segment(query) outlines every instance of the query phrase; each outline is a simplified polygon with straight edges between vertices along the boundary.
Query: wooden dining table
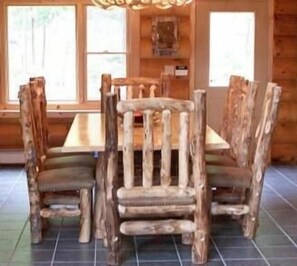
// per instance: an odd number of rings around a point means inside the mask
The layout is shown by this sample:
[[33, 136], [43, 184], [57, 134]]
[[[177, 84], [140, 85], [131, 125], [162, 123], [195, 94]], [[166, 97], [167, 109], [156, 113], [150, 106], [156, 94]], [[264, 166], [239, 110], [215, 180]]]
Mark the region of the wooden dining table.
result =
[[[100, 152], [105, 150], [105, 115], [102, 113], [78, 113], [75, 117], [67, 136], [62, 149], [63, 152]], [[206, 151], [210, 151], [222, 149], [229, 149], [229, 144], [216, 133], [211, 127], [207, 126], [206, 135]], [[162, 142], [162, 124], [156, 121], [156, 125], [154, 128], [154, 150], [161, 150]], [[178, 116], [173, 114], [172, 117], [172, 149], [178, 148], [178, 138], [179, 134], [178, 130], [174, 130], [174, 128], [178, 128], [178, 122], [179, 124]], [[134, 129], [134, 150], [142, 150], [143, 128], [138, 125]], [[122, 151], [123, 135], [123, 127], [119, 117], [118, 136], [118, 149]]]

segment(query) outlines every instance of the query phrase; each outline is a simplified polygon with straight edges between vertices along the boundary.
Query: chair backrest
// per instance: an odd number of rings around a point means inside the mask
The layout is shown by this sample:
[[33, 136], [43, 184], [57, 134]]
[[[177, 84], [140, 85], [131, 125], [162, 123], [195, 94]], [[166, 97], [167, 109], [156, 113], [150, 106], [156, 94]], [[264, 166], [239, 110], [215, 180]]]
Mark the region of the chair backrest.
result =
[[245, 236], [252, 238], [254, 237], [257, 229], [260, 203], [264, 180], [265, 171], [267, 167], [270, 155], [270, 145], [273, 131], [277, 121], [277, 114], [281, 93], [281, 87], [274, 85], [276, 86], [267, 86], [261, 115], [259, 123], [255, 133], [255, 137], [253, 142], [255, 145], [252, 168], [252, 179], [248, 203], [249, 207], [249, 211], [248, 216], [246, 220], [244, 231]]
[[42, 156], [46, 155], [48, 148], [48, 132], [49, 134], [47, 115], [47, 103], [45, 91], [45, 78], [43, 77], [31, 77], [30, 80], [30, 86], [32, 105], [33, 112], [36, 123], [36, 134], [39, 136], [42, 141]]
[[262, 108], [261, 116], [255, 133], [255, 137], [253, 142], [255, 146], [254, 150], [253, 159], [253, 169], [259, 168], [259, 171], [264, 172], [269, 159], [270, 153], [270, 145], [273, 131], [277, 121], [277, 112], [282, 88], [274, 83], [268, 83]]
[[[124, 176], [124, 187], [128, 189], [134, 186], [134, 147], [133, 143], [134, 117], [134, 112], [143, 112], [143, 147], [142, 158], [143, 162], [142, 169], [142, 186], [146, 189], [152, 188], [154, 182], [153, 178], [154, 161], [153, 159], [155, 126], [154, 115], [160, 111], [160, 122], [162, 125], [162, 138], [160, 179], [157, 183], [165, 187], [172, 186], [171, 173], [171, 153], [173, 149], [178, 149], [179, 162], [178, 187], [184, 189], [189, 186], [190, 174], [189, 160], [190, 148], [194, 155], [204, 161], [205, 129], [205, 107], [201, 102], [205, 96], [205, 91], [195, 91], [194, 101], [179, 100], [167, 98], [159, 98], [133, 99], [125, 101], [120, 101], [117, 105], [117, 111], [123, 115], [123, 154]], [[171, 143], [172, 142], [171, 135], [172, 130], [179, 130], [179, 143], [178, 147], [173, 147]], [[200, 149], [197, 153], [194, 147], [190, 147], [199, 141]], [[193, 171], [198, 171], [194, 167], [198, 165], [193, 162]], [[190, 141], [191, 139], [196, 141]]]
[[116, 78], [112, 79], [111, 74], [102, 74], [101, 81], [101, 86], [100, 90], [101, 94], [101, 112], [105, 113], [105, 96], [107, 92], [114, 92], [118, 95], [118, 100], [120, 100], [120, 93], [122, 89], [126, 89], [126, 99], [139, 98], [144, 98], [160, 96], [167, 97], [169, 96], [170, 78], [169, 74], [161, 73], [161, 78], [138, 77]]
[[38, 169], [37, 168], [38, 162], [38, 158], [36, 150], [36, 139], [34, 136], [34, 123], [32, 113], [31, 102], [30, 91], [30, 87], [27, 83], [27, 85], [21, 85], [20, 88], [18, 98], [19, 96], [20, 108], [20, 121], [22, 132], [22, 136], [24, 147], [24, 153], [26, 169], [28, 174], [28, 185], [30, 191], [32, 189], [37, 190], [37, 183], [36, 178]]
[[256, 102], [256, 97], [259, 86], [259, 82], [255, 81], [248, 81], [243, 78], [245, 77], [235, 76], [231, 76], [230, 79], [228, 92], [226, 105], [224, 110], [224, 114], [220, 134], [230, 145], [231, 149], [229, 155], [234, 158], [239, 166], [244, 167], [248, 166], [250, 163], [250, 151], [252, 135], [254, 127], [253, 125]]

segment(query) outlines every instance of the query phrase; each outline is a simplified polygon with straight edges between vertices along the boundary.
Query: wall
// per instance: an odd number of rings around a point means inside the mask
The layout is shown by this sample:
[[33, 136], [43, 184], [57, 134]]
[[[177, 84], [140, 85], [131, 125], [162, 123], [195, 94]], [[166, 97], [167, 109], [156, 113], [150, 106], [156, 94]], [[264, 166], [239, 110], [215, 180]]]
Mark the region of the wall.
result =
[[273, 60], [273, 81], [283, 87], [282, 95], [279, 109], [278, 122], [272, 142], [272, 159], [274, 160], [286, 162], [297, 162], [297, 0], [275, 0], [274, 9], [274, 37]]

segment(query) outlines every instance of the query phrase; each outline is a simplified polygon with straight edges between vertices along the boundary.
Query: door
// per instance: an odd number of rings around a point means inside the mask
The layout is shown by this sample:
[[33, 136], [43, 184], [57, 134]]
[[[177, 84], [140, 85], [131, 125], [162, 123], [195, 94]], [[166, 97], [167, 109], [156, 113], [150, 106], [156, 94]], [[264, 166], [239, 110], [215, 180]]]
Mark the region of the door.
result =
[[260, 81], [260, 86], [257, 99], [256, 110], [256, 114], [259, 114], [263, 100], [269, 72], [268, 58], [269, 54], [268, 44], [269, 34], [268, 11], [268, 0], [259, 1], [229, 0], [216, 1], [208, 0], [201, 0], [196, 2], [196, 28], [195, 33], [196, 40], [195, 49], [196, 53], [195, 60], [195, 88], [207, 89], [207, 123], [218, 132], [222, 118], [224, 105], [226, 100], [226, 94], [230, 75], [234, 74], [243, 76], [250, 80], [256, 80]]

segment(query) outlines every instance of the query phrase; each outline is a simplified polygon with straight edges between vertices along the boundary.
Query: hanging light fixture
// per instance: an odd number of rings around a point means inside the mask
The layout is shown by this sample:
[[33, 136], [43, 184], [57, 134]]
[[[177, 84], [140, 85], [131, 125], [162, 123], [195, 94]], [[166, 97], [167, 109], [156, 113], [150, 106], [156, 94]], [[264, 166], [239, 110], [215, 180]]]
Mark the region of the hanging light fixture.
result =
[[130, 8], [134, 10], [138, 10], [150, 7], [155, 7], [161, 9], [167, 9], [176, 6], [183, 6], [193, 1], [191, 0], [92, 0], [93, 4], [104, 9], [105, 9], [116, 6], [126, 8]]

